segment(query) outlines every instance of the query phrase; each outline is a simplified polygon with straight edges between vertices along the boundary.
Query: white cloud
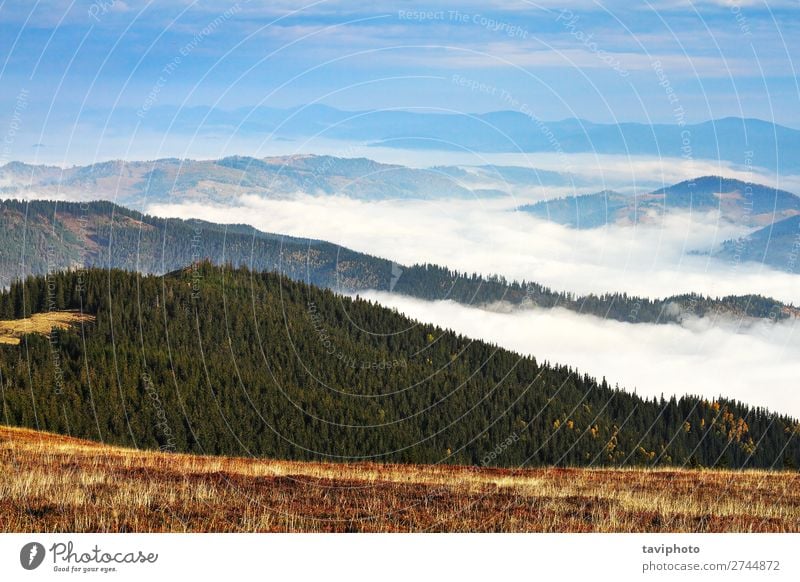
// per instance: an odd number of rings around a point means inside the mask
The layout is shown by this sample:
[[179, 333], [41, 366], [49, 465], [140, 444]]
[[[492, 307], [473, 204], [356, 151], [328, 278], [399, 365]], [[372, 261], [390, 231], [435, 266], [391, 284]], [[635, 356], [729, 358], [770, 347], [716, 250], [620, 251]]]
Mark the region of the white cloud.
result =
[[[610, 65], [595, 52], [579, 48], [548, 46], [543, 47], [541, 42], [523, 44], [518, 42], [492, 42], [482, 45], [477, 43], [465, 50], [461, 47], [449, 47], [441, 53], [437, 46], [436, 62], [439, 66], [445, 65], [455, 71], [467, 68], [508, 67], [512, 65], [525, 68], [555, 67], [580, 71], [593, 68], [606, 70]], [[604, 49], [602, 54], [620, 65], [625, 70], [652, 71], [654, 61], [660, 61], [665, 69], [675, 75], [713, 77], [727, 77], [732, 71], [744, 73], [753, 69], [752, 65], [739, 59], [682, 54], [650, 54], [638, 52]], [[430, 53], [422, 52], [416, 57], [403, 54], [402, 59], [422, 63], [431, 58]]]
[[580, 293], [614, 291], [652, 297], [695, 291], [714, 296], [754, 293], [764, 294], [800, 305], [800, 289], [796, 275], [774, 271], [757, 264], [729, 264], [687, 253], [696, 249], [705, 249], [744, 232], [740, 229], [715, 220], [714, 215], [672, 216], [654, 225], [578, 231], [540, 220], [523, 213], [508, 211], [519, 203], [519, 199], [363, 202], [346, 198], [301, 196], [293, 200], [268, 200], [253, 196], [244, 196], [227, 208], [196, 203], [151, 204], [146, 211], [161, 216], [202, 218], [218, 222], [247, 223], [265, 231], [326, 240], [406, 264], [430, 262], [469, 272], [500, 274], [515, 280], [532, 280], [556, 288]]

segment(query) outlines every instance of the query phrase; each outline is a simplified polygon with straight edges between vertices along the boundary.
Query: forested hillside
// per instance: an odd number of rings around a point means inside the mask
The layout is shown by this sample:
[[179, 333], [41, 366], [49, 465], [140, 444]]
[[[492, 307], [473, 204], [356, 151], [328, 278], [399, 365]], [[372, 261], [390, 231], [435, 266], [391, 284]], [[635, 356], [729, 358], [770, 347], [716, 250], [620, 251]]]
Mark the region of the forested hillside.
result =
[[0, 378], [3, 422], [124, 445], [190, 452], [312, 460], [327, 459], [499, 465], [644, 465], [677, 464], [736, 467], [797, 467], [800, 463], [800, 425], [793, 419], [722, 399], [707, 400], [691, 397], [647, 401], [563, 366], [555, 366], [411, 320], [393, 311], [359, 299], [351, 299], [277, 275], [202, 264], [162, 277], [94, 269], [55, 274], [18, 283], [0, 295], [0, 319], [17, 319], [38, 312], [78, 309], [95, 317], [94, 323], [49, 335], [25, 335], [19, 346], [0, 346]]
[[449, 299], [459, 303], [475, 305], [490, 305], [497, 302], [505, 302], [523, 307], [561, 308], [605, 318], [633, 323], [663, 323], [678, 322], [688, 316], [703, 317], [723, 315], [739, 318], [744, 317], [767, 318], [773, 320], [780, 320], [799, 315], [797, 309], [761, 295], [728, 296], [711, 298], [695, 293], [672, 296], [664, 299], [648, 299], [621, 293], [591, 294], [582, 296], [565, 292], [557, 292], [534, 282], [510, 282], [502, 277], [485, 277], [460, 273], [434, 265], [417, 265], [403, 271], [393, 287], [394, 292], [425, 299]]
[[244, 265], [255, 270], [280, 272], [291, 278], [345, 293], [352, 293], [370, 289], [389, 291], [429, 300], [446, 299], [477, 306], [503, 301], [520, 306], [561, 307], [582, 313], [633, 323], [671, 323], [688, 316], [723, 315], [777, 319], [788, 317], [794, 310], [772, 299], [755, 295], [718, 298], [689, 295], [653, 300], [620, 293], [582, 296], [554, 290], [534, 282], [510, 282], [500, 277], [488, 277], [458, 272], [434, 265], [405, 266], [326, 242], [264, 233], [245, 225], [224, 225], [196, 220], [162, 219], [141, 214], [107, 202], [72, 203], [4, 201], [0, 205], [0, 288], [21, 277], [77, 267], [116, 268], [148, 274], [161, 274], [175, 270], [202, 259], [218, 264]]
[[76, 267], [116, 268], [148, 274], [161, 274], [175, 270], [202, 259], [208, 259], [218, 264], [246, 265], [257, 270], [279, 271], [291, 277], [317, 285], [345, 290], [387, 286], [391, 275], [391, 262], [325, 242], [264, 233], [246, 225], [223, 225], [197, 220], [161, 219], [136, 212], [108, 202], [72, 203], [45, 201], [5, 201], [0, 204], [0, 282], [4, 287], [21, 276], [34, 275]]

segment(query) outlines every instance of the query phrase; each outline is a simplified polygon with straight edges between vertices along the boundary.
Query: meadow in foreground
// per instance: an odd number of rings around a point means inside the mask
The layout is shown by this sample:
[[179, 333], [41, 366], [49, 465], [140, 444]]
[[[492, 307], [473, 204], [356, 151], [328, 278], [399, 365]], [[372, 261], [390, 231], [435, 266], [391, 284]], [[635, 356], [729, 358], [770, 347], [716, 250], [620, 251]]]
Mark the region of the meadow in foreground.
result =
[[800, 474], [787, 472], [698, 470], [590, 469], [529, 469], [517, 470], [442, 466], [312, 463], [181, 455], [130, 450], [30, 430], [0, 427], [0, 530], [7, 532], [580, 532], [800, 532]]

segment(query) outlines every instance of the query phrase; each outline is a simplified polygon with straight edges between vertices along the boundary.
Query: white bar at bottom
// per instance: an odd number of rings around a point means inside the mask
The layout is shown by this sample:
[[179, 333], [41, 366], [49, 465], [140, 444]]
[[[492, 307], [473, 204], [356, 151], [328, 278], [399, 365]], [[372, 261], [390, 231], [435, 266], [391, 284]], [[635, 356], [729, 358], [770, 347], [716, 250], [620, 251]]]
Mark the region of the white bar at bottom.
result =
[[[343, 534], [0, 534], [0, 581], [31, 580], [186, 580], [195, 575], [199, 580], [264, 580], [381, 581], [424, 582], [430, 580], [482, 581], [497, 580], [716, 580], [800, 580], [800, 534]], [[45, 557], [38, 567], [26, 571], [21, 562], [32, 559], [20, 552], [35, 542], [45, 549]], [[128, 563], [124, 561], [143, 557], [151, 561]]]

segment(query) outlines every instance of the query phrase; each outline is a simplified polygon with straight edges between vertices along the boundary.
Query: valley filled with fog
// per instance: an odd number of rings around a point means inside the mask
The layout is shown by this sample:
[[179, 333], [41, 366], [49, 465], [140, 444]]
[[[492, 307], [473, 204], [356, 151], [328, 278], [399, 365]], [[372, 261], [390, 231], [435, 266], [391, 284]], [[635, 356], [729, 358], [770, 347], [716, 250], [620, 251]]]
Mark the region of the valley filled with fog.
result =
[[[614, 291], [654, 298], [692, 292], [713, 296], [763, 294], [793, 305], [800, 303], [798, 276], [754, 263], [718, 260], [705, 255], [726, 240], [744, 235], [749, 229], [726, 222], [714, 213], [670, 213], [651, 222], [628, 226], [612, 225], [590, 230], [578, 230], [545, 221], [515, 210], [519, 201], [513, 198], [363, 201], [346, 197], [300, 194], [287, 201], [245, 195], [225, 206], [187, 202], [150, 204], [146, 211], [161, 217], [193, 217], [219, 222], [248, 224], [265, 231], [324, 240], [406, 264], [429, 262], [464, 271], [542, 283], [553, 288], [582, 294]], [[559, 309], [513, 309], [506, 306], [466, 306], [447, 301], [428, 302], [385, 292], [371, 292], [361, 295], [398, 310], [418, 320], [444, 326], [472, 338], [483, 339], [524, 354], [570, 366], [646, 396], [698, 394], [711, 398], [721, 395], [799, 415], [795, 386], [796, 355], [800, 346], [800, 334], [795, 317], [779, 323], [730, 318], [685, 318], [680, 325], [623, 323]]]
[[446, 200], [392, 200], [371, 202], [336, 196], [301, 195], [289, 200], [271, 200], [254, 196], [243, 196], [226, 206], [191, 203], [158, 203], [147, 205], [146, 212], [162, 217], [195, 218], [218, 222], [248, 224], [266, 232], [325, 240], [404, 264], [433, 263], [470, 273], [502, 275], [511, 280], [534, 281], [558, 289], [582, 294], [617, 291], [651, 298], [693, 292], [714, 296], [754, 293], [768, 295], [787, 303], [800, 304], [800, 292], [795, 275], [750, 262], [723, 261], [694, 253], [711, 250], [726, 240], [745, 234], [748, 229], [722, 221], [712, 214], [669, 214], [655, 223], [576, 230], [514, 211], [516, 199]]

